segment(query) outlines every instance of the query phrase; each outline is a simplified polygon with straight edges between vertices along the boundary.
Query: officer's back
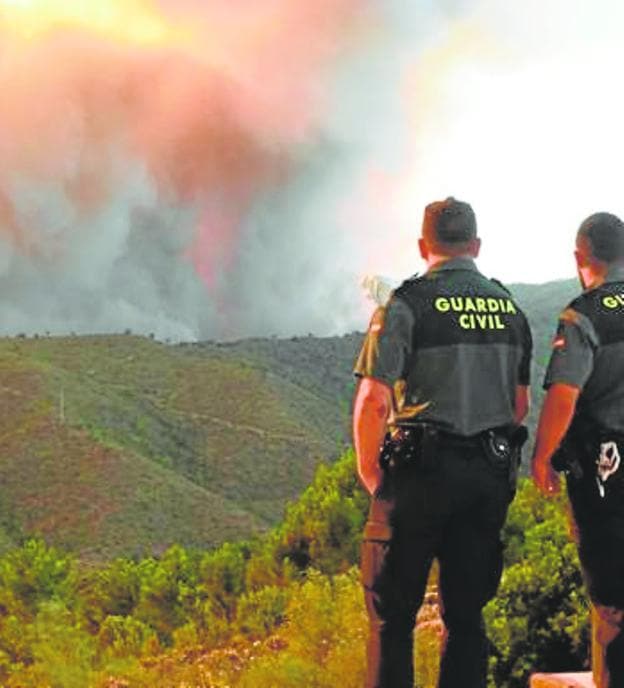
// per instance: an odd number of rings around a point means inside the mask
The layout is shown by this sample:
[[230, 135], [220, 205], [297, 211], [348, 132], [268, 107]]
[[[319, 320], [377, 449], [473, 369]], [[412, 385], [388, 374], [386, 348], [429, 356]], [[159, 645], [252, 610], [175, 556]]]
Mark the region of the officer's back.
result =
[[[361, 378], [354, 404], [354, 436], [359, 474], [372, 499], [362, 547], [362, 576], [370, 624], [367, 688], [413, 688], [412, 635], [416, 614], [422, 602], [433, 558], [438, 558], [444, 621], [448, 634], [440, 666], [440, 688], [486, 688], [487, 645], [481, 609], [496, 592], [502, 569], [500, 533], [514, 488], [518, 438], [517, 426], [527, 413], [531, 339], [526, 319], [505, 288], [481, 275], [474, 262], [480, 248], [474, 213], [469, 205], [450, 198], [426, 207], [419, 249], [429, 268], [425, 275], [408, 280], [395, 291], [386, 307], [375, 312], [354, 372]], [[384, 438], [380, 461], [379, 447]]]
[[[488, 279], [479, 272], [472, 256], [458, 255], [435, 263], [424, 275], [406, 280], [393, 294], [383, 314], [378, 314], [379, 327], [370, 331], [356, 367], [356, 375], [373, 377], [395, 388], [397, 381], [404, 381], [403, 391], [396, 400], [398, 426], [415, 421], [433, 423], [452, 433], [465, 436], [475, 435], [485, 429], [515, 423], [518, 404], [517, 386], [528, 386], [530, 373], [531, 337], [527, 321], [508, 291], [497, 281]], [[423, 244], [428, 234], [427, 212], [436, 218], [436, 236], [456, 236], [456, 215], [472, 211], [468, 205], [452, 199], [427, 206], [420, 251], [429, 251]], [[449, 218], [446, 225], [439, 219], [446, 214]], [[417, 417], [410, 410], [418, 410]]]
[[[515, 386], [519, 383], [518, 373], [529, 346], [527, 321], [505, 288], [483, 276], [470, 258], [461, 257], [452, 259], [436, 267], [420, 278], [406, 282], [395, 292], [395, 298], [404, 300], [414, 317], [412, 349], [413, 353], [406, 370], [407, 392], [410, 404], [428, 403], [418, 420], [437, 423], [460, 435], [473, 435], [485, 429], [514, 422]], [[520, 384], [528, 384], [528, 371], [523, 369]]]

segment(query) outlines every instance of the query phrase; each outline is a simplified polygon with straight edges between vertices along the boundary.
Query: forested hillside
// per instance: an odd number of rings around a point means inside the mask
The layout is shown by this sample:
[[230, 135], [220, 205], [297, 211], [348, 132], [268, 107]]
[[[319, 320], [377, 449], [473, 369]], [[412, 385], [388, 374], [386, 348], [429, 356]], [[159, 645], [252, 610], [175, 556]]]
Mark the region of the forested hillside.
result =
[[[102, 560], [118, 554], [138, 555], [162, 552], [170, 544], [210, 546], [267, 529], [281, 518], [286, 501], [295, 497], [309, 482], [319, 461], [336, 459], [349, 440], [349, 413], [354, 386], [351, 370], [364, 335], [355, 332], [339, 337], [319, 338], [308, 336], [285, 339], [250, 339], [237, 342], [170, 345], [131, 335], [0, 340], [0, 547], [35, 533], [84, 557]], [[533, 426], [556, 316], [578, 288], [573, 281], [536, 285], [518, 285], [511, 287], [532, 321], [535, 339]]]
[[169, 346], [137, 336], [18, 339], [0, 341], [0, 522], [3, 543], [32, 533], [90, 558], [105, 559], [118, 554], [149, 554], [162, 551], [174, 542], [207, 547], [264, 530], [280, 519], [286, 501], [295, 497], [309, 483], [319, 460], [338, 457], [346, 441], [345, 424], [334, 402], [243, 357]]

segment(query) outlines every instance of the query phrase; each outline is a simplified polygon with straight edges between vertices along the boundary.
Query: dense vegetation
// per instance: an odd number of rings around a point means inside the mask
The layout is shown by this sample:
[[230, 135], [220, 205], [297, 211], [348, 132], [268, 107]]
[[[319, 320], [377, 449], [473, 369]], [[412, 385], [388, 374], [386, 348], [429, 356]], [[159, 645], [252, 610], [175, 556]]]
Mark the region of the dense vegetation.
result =
[[[334, 466], [320, 466], [311, 486], [288, 508], [283, 522], [266, 535], [208, 552], [174, 545], [158, 558], [118, 558], [105, 565], [91, 566], [38, 540], [29, 540], [0, 557], [0, 684], [10, 687], [49, 686], [67, 688], [138, 686], [282, 687], [355, 688], [362, 685], [366, 622], [356, 563], [367, 500], [355, 481], [353, 455], [349, 451]], [[581, 667], [587, 655], [587, 608], [581, 589], [574, 547], [569, 543], [562, 501], [544, 502], [527, 481], [522, 483], [505, 530], [507, 566], [498, 598], [487, 607], [488, 628], [496, 650], [492, 660], [493, 686], [524, 687], [530, 669], [568, 670]], [[425, 609], [417, 635], [418, 686], [434, 686], [440, 628], [431, 609]]]
[[[363, 336], [355, 334], [323, 339], [311, 337], [171, 346], [132, 336], [0, 340], [0, 685], [99, 688], [187, 686], [258, 688], [299, 686], [348, 688], [362, 685], [366, 623], [356, 563], [367, 500], [354, 481], [353, 455], [348, 452], [335, 464], [322, 464], [344, 451], [353, 385], [349, 371]], [[520, 688], [531, 670], [568, 670], [582, 667], [587, 655], [587, 607], [561, 501], [544, 503], [525, 480], [513, 505], [505, 532], [507, 566], [498, 597], [487, 608], [487, 622], [495, 650], [491, 662], [492, 685]], [[535, 342], [533, 415], [539, 404], [540, 386], [557, 312], [577, 290], [572, 282], [537, 286], [517, 285], [514, 290], [532, 320]], [[434, 603], [421, 614], [416, 650], [418, 686], [434, 686], [441, 628]]]

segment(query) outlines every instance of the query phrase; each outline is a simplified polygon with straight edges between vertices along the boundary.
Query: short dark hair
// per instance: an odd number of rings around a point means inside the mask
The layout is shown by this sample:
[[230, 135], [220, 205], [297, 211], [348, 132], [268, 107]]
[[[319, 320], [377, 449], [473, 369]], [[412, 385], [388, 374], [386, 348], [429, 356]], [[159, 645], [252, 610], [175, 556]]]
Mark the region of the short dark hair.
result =
[[448, 197], [444, 200], [431, 203], [425, 207], [422, 233], [424, 238], [436, 245], [452, 249], [456, 249], [468, 244], [477, 237], [477, 230], [475, 214], [472, 208], [468, 203], [460, 201], [452, 197]]
[[607, 212], [599, 212], [591, 215], [582, 222], [577, 234], [577, 239], [583, 237], [588, 240], [593, 257], [602, 262], [608, 264], [624, 262], [624, 223], [616, 216]]

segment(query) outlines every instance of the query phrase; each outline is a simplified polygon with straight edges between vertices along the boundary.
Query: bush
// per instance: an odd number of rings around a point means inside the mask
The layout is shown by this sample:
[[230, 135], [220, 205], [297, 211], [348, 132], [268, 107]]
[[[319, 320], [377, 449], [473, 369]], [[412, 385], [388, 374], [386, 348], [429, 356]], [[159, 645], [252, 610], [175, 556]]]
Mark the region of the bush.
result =
[[182, 626], [188, 619], [189, 614], [197, 607], [197, 593], [199, 570], [199, 554], [190, 552], [177, 545], [168, 549], [159, 560], [147, 559], [141, 562], [138, 567], [140, 582], [139, 599], [133, 612], [133, 616], [156, 631], [160, 641], [167, 645], [172, 643], [174, 630]]
[[[33, 646], [34, 664], [30, 667], [26, 667], [21, 678], [19, 671], [7, 685], [26, 686], [31, 685], [40, 687], [48, 685], [52, 688], [83, 688], [91, 683], [96, 654], [95, 640], [77, 625], [71, 612], [60, 602], [47, 602], [42, 604], [35, 623], [36, 637]], [[34, 682], [28, 684], [29, 679]]]
[[238, 602], [236, 624], [239, 630], [246, 635], [257, 638], [266, 636], [284, 621], [288, 591], [282, 587], [274, 586], [269, 586], [256, 591], [252, 591], [241, 596]]
[[358, 688], [364, 681], [367, 623], [365, 615], [358, 569], [353, 569], [347, 573], [339, 575], [332, 579], [315, 571], [310, 571], [304, 583], [292, 586], [285, 616], [286, 620], [279, 636], [285, 638], [289, 647], [275, 656], [263, 657], [251, 663], [241, 680], [240, 687], [255, 686], [259, 687], [300, 685], [331, 688], [339, 685], [343, 688]]
[[110, 615], [106, 618], [97, 635], [97, 645], [101, 656], [106, 659], [127, 657], [132, 656], [137, 657], [144, 653], [148, 641], [154, 638], [156, 634], [150, 627], [138, 620], [131, 617], [117, 616]]
[[589, 643], [589, 625], [588, 602], [585, 598], [575, 545], [571, 542], [564, 498], [550, 502], [543, 499], [526, 479], [521, 483], [517, 500], [512, 507], [506, 530], [506, 539], [511, 545], [509, 557], [511, 562], [504, 572], [498, 595], [485, 610], [490, 637], [497, 649], [490, 662], [495, 685], [513, 688], [526, 687], [530, 671], [570, 671], [581, 670], [586, 666]]
[[347, 571], [359, 558], [359, 548], [368, 505], [368, 498], [357, 483], [354, 451], [349, 451], [332, 466], [320, 465], [311, 486], [302, 494], [298, 501], [288, 506], [283, 524], [278, 530], [277, 549], [274, 555], [278, 560], [288, 559], [300, 571], [311, 567], [328, 574]]
[[76, 574], [74, 584], [77, 595], [77, 606], [84, 621], [89, 627], [92, 632], [97, 633], [101, 625], [109, 616], [124, 617], [132, 613], [136, 607], [140, 596], [141, 583], [138, 566], [133, 562], [122, 559], [117, 559], [105, 567], [84, 573]]
[[327, 678], [321, 668], [313, 662], [288, 654], [264, 657], [254, 663], [241, 679], [239, 684], [239, 688], [300, 688], [304, 686], [308, 688], [330, 688]]
[[29, 539], [22, 546], [12, 549], [0, 558], [0, 604], [6, 612], [12, 610], [33, 618], [39, 604], [55, 597], [65, 597], [68, 592], [68, 582], [73, 563], [73, 558], [47, 545], [41, 539]]

